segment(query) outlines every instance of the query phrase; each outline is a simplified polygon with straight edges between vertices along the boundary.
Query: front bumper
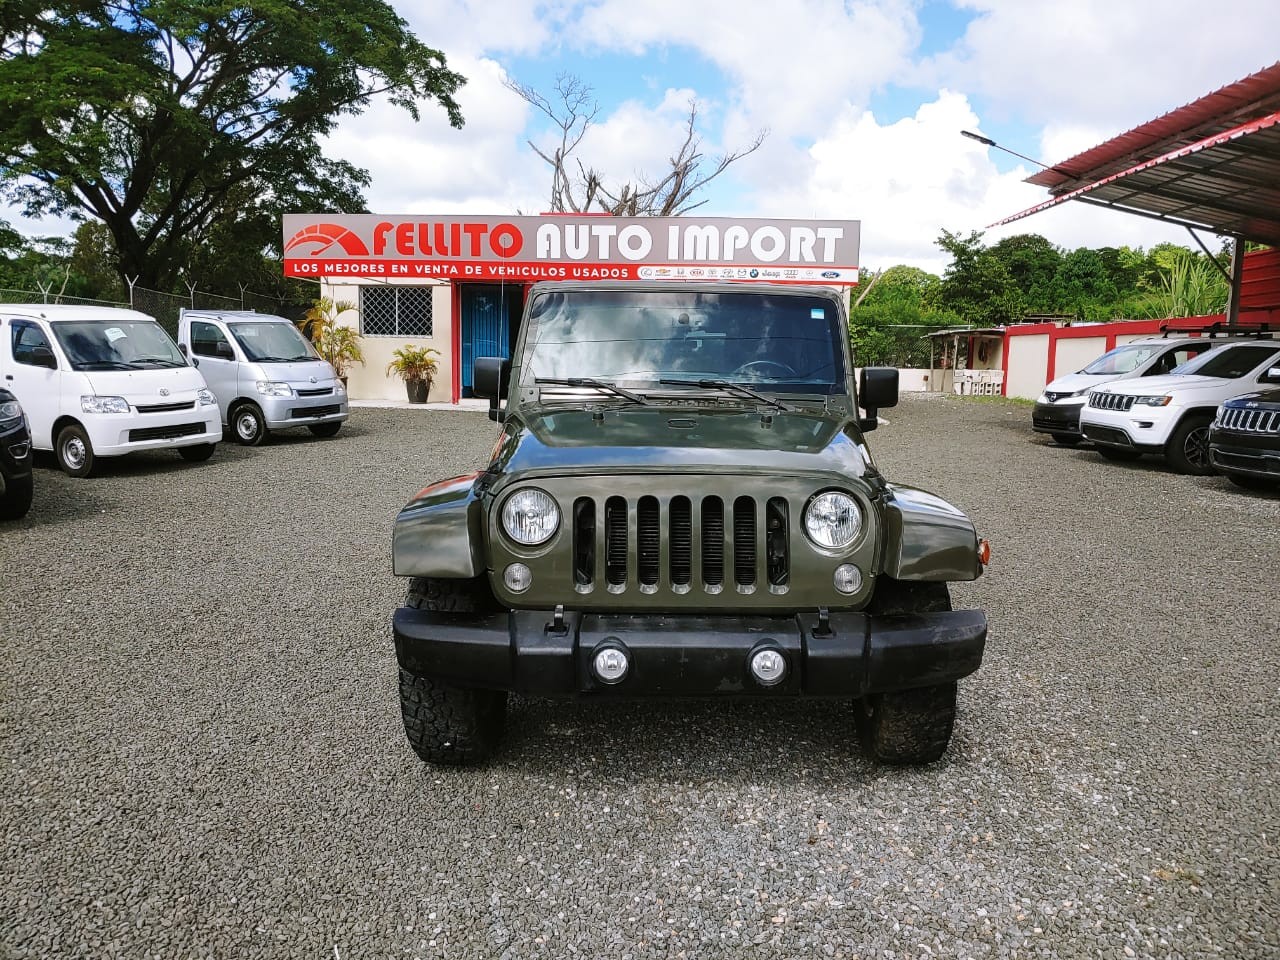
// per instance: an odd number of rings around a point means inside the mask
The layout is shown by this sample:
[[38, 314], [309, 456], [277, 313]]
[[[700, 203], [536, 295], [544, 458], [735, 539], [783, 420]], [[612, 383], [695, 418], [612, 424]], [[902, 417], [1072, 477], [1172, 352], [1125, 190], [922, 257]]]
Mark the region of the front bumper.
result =
[[1280, 484], [1280, 435], [1241, 435], [1210, 429], [1210, 458], [1213, 465], [1219, 472], [1240, 474], [1273, 480]]
[[[685, 616], [565, 613], [559, 626], [546, 611], [508, 611], [486, 615], [441, 613], [402, 607], [394, 615], [393, 632], [398, 663], [405, 670], [462, 686], [504, 690], [539, 696], [681, 697], [804, 696], [851, 698], [954, 681], [979, 669], [988, 632], [985, 613], [975, 610], [878, 617], [860, 613], [832, 613], [824, 630], [816, 612], [790, 616]], [[592, 656], [602, 644], [625, 647], [631, 666], [621, 683], [600, 683], [591, 671]], [[789, 665], [782, 681], [770, 687], [757, 683], [747, 666], [751, 654], [762, 648], [776, 649]]]
[[1080, 417], [1080, 431], [1086, 439], [1096, 444], [1130, 449], [1146, 452], [1159, 452], [1164, 446], [1178, 419], [1179, 411], [1172, 407], [1156, 408], [1144, 406], [1136, 406], [1128, 411], [1119, 411], [1085, 408]]
[[276, 430], [346, 420], [349, 415], [346, 393], [340, 395], [332, 394], [310, 397], [273, 397], [261, 396], [257, 398], [269, 429]]
[[1033, 429], [1039, 432], [1080, 436], [1080, 414], [1083, 404], [1079, 403], [1072, 404], [1060, 403], [1053, 404], [1037, 402], [1034, 407], [1032, 415]]
[[26, 427], [20, 423], [17, 428], [0, 433], [0, 490], [7, 489], [7, 485], [14, 482], [21, 483], [29, 481], [31, 477], [33, 458], [30, 436]]
[[219, 442], [222, 438], [222, 429], [217, 404], [160, 413], [100, 414], [83, 414], [80, 418], [87, 432], [95, 454], [99, 456], [119, 456], [147, 450], [168, 449]]

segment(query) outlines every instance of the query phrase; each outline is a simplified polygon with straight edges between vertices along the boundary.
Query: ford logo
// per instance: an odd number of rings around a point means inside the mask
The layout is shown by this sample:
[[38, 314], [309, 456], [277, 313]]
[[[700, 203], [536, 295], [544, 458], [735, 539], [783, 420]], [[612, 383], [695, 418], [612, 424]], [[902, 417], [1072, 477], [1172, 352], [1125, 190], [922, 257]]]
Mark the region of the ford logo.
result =
[[168, 388], [159, 388], [159, 396], [169, 396], [170, 392]]
[[839, 271], [825, 271], [820, 275], [824, 278], [833, 279], [839, 278], [840, 274]]

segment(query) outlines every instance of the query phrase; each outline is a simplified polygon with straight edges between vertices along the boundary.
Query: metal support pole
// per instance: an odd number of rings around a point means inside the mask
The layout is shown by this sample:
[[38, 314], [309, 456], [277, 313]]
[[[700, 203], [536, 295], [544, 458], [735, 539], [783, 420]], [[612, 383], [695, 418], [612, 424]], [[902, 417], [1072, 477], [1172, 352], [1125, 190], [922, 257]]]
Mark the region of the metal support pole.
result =
[[1244, 241], [1238, 238], [1233, 243], [1230, 267], [1231, 271], [1230, 284], [1226, 315], [1226, 323], [1228, 327], [1233, 327], [1237, 324], [1239, 315], [1239, 305], [1242, 282], [1244, 247]]

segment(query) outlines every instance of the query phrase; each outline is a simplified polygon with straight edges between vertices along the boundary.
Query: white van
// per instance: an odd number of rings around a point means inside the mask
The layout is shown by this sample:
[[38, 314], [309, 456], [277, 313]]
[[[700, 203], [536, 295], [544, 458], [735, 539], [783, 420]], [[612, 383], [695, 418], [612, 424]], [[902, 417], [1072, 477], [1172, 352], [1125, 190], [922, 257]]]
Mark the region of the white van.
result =
[[171, 338], [153, 318], [133, 310], [84, 306], [0, 304], [0, 385], [15, 394], [29, 420], [33, 448], [53, 451], [61, 468], [72, 477], [90, 476], [98, 459], [147, 450], [175, 448], [186, 461], [208, 460], [222, 436], [216, 401], [199, 372], [186, 361]]
[[222, 419], [238, 442], [251, 446], [261, 444], [272, 430], [306, 426], [316, 436], [333, 437], [348, 417], [346, 389], [330, 364], [324, 361], [292, 322], [279, 316], [250, 312], [187, 310], [181, 312], [178, 333], [179, 348], [197, 365], [217, 399]]

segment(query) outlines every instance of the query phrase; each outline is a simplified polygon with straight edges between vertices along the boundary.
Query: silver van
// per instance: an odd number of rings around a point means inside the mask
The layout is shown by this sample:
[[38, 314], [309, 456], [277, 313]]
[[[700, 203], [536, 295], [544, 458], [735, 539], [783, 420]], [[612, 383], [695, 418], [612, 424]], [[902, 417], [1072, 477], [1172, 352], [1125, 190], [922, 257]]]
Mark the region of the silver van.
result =
[[179, 315], [178, 346], [195, 363], [218, 401], [222, 422], [240, 444], [260, 445], [272, 431], [303, 426], [316, 436], [333, 437], [349, 415], [346, 390], [330, 364], [323, 360], [291, 321], [279, 316], [251, 312], [186, 310]]

